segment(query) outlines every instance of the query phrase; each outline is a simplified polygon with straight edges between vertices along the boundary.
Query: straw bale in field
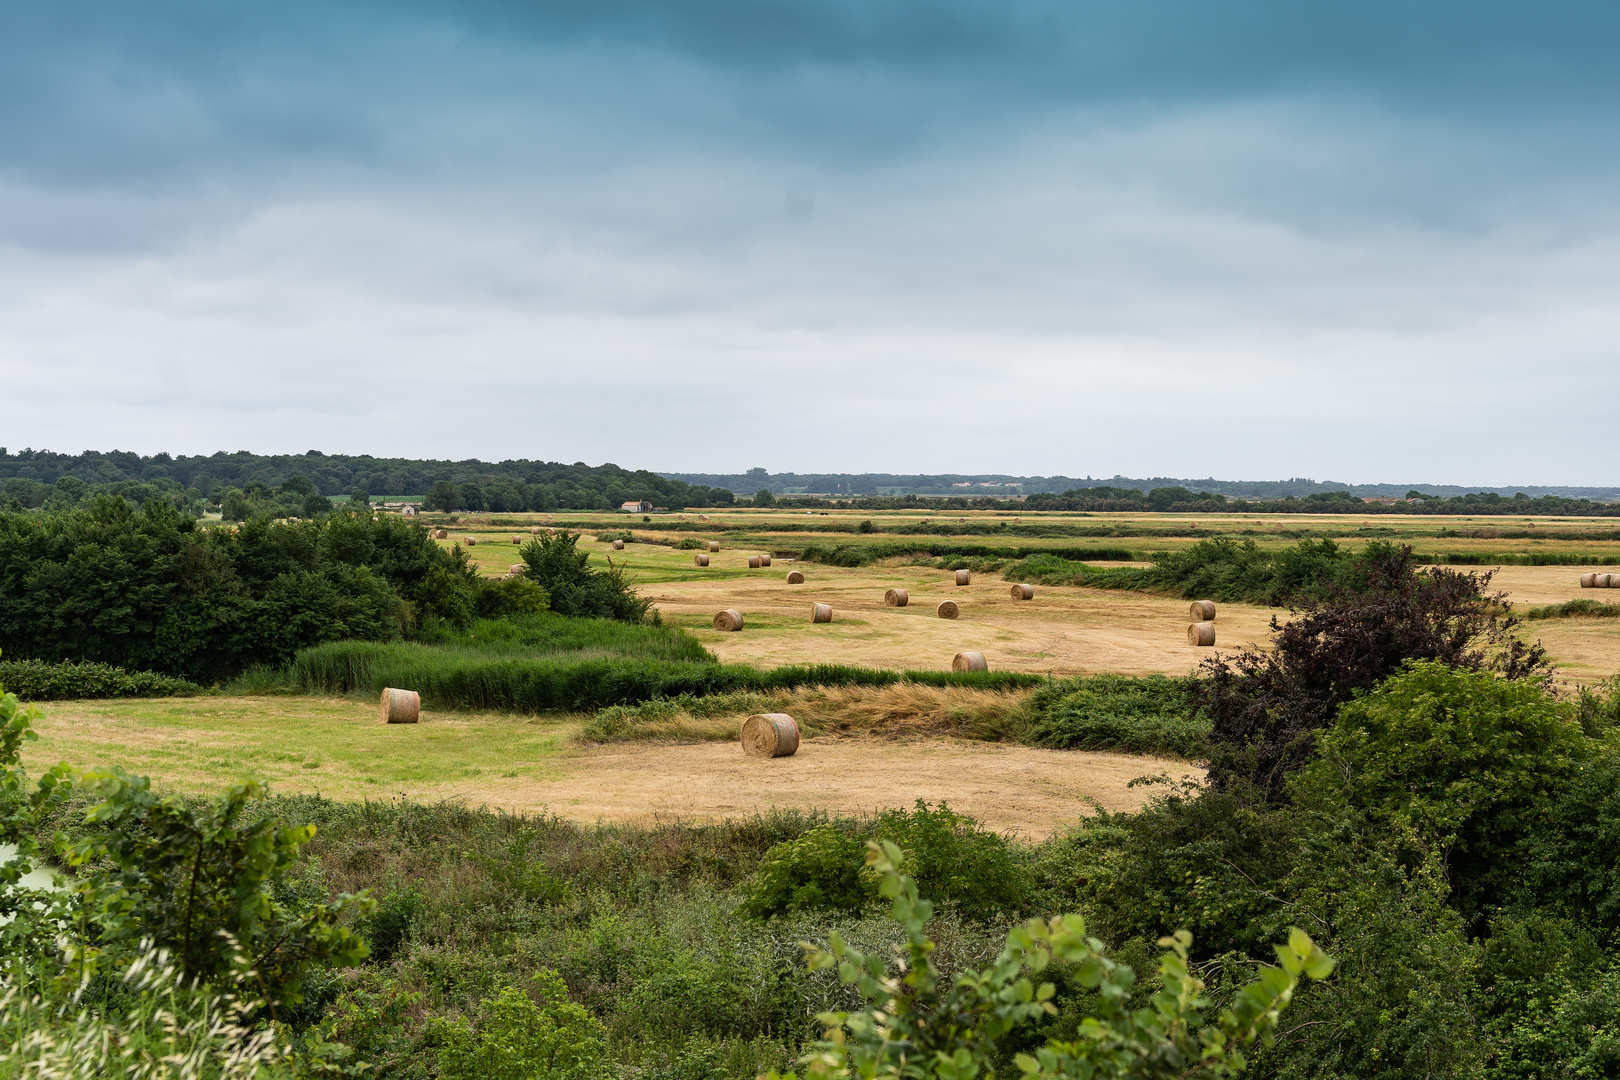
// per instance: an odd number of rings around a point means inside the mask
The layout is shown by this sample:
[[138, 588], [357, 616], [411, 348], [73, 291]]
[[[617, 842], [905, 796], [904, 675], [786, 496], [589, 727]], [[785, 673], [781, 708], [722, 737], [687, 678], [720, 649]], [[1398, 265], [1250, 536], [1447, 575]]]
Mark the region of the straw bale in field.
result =
[[744, 616], [735, 609], [726, 609], [717, 613], [714, 617], [712, 623], [714, 629], [719, 631], [730, 632], [740, 631], [744, 626]]
[[740, 735], [740, 741], [745, 754], [752, 757], [769, 758], [793, 756], [799, 745], [799, 729], [791, 716], [781, 713], [768, 713], [749, 716], [744, 722]]
[[710, 520], [710, 517], [707, 515], [699, 515], [699, 520], [706, 522]]
[[751, 569], [756, 569], [761, 568], [761, 560], [758, 555], [748, 557], [748, 567]]
[[804, 582], [805, 578], [803, 573], [794, 569], [786, 575], [786, 583], [791, 584], [800, 584]]
[[767, 568], [772, 565], [772, 556], [768, 553], [764, 553], [759, 556], [761, 566]]
[[906, 607], [910, 600], [906, 589], [900, 588], [891, 588], [885, 592], [884, 601], [886, 606], [897, 607]]
[[708, 542], [708, 550], [712, 553], [716, 553], [720, 551], [721, 547], [719, 541], [712, 540]]
[[612, 543], [613, 550], [623, 550], [625, 546], [625, 541], [622, 539], [615, 539]]
[[1198, 600], [1191, 603], [1189, 610], [1189, 616], [1195, 622], [1204, 622], [1213, 621], [1216, 617], [1216, 606], [1214, 602], [1209, 600]]
[[512, 538], [512, 543], [515, 545], [521, 545], [523, 541], [521, 536], [515, 535]]
[[1598, 574], [1589, 572], [1581, 575], [1579, 580], [1581, 588], [1589, 588], [1596, 587], [1596, 581]]
[[381, 719], [386, 724], [418, 724], [420, 713], [420, 698], [417, 692], [403, 689], [385, 688], [381, 694]]
[[706, 553], [698, 553], [694, 555], [694, 562], [697, 567], [707, 567], [709, 564], [709, 555]]
[[1034, 589], [1032, 585], [1028, 584], [1015, 584], [1011, 586], [1010, 593], [1011, 597], [1016, 600], [1029, 600], [1033, 598], [1034, 594]]
[[955, 571], [955, 585], [960, 586], [966, 586], [970, 584], [971, 580], [971, 574], [969, 570], [964, 569]]
[[833, 612], [830, 605], [823, 603], [817, 603], [813, 605], [811, 620], [812, 623], [830, 623], [833, 618]]
[[532, 526], [531, 529], [531, 535], [537, 536], [542, 534], [542, 526]]
[[477, 545], [477, 538], [469, 535], [464, 537], [464, 544], [469, 547]]
[[520, 576], [527, 572], [527, 563], [519, 563], [517, 564], [510, 564], [509, 569], [509, 573], [513, 576]]
[[1187, 637], [1189, 645], [1200, 646], [1213, 646], [1215, 642], [1215, 627], [1213, 623], [1208, 621], [1190, 624], [1187, 629]]
[[959, 617], [960, 611], [958, 604], [953, 601], [946, 600], [941, 602], [937, 608], [938, 617], [948, 619], [955, 619]]
[[982, 652], [976, 651], [965, 651], [955, 655], [952, 664], [952, 671], [988, 671], [987, 662]]
[[443, 540], [448, 539], [448, 531], [444, 529], [436, 529], [433, 534], [436, 540]]

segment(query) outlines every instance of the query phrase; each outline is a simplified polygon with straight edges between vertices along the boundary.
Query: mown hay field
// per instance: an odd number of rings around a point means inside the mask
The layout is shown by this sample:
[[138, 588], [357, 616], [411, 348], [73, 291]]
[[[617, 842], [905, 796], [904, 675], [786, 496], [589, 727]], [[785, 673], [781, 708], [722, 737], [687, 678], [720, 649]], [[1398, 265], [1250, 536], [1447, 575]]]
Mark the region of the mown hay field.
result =
[[926, 800], [942, 801], [995, 827], [1037, 839], [1068, 827], [1096, 804], [1115, 811], [1138, 809], [1154, 789], [1128, 786], [1137, 777], [1162, 773], [1178, 778], [1197, 773], [1188, 763], [1119, 754], [1045, 750], [923, 735], [914, 738], [824, 737], [806, 739], [793, 758], [747, 759], [734, 741], [678, 745], [648, 743], [589, 746], [575, 742], [580, 717], [540, 718], [481, 713], [424, 713], [420, 725], [382, 725], [375, 703], [342, 698], [258, 697], [49, 703], [41, 706], [40, 739], [24, 751], [31, 768], [62, 760], [79, 770], [113, 762], [181, 790], [211, 792], [248, 777], [268, 780], [277, 793], [318, 793], [342, 800], [457, 800], [511, 811], [550, 812], [578, 821], [720, 820], [784, 807], [854, 814]]
[[[940, 540], [1001, 545], [1124, 548], [1147, 554], [1197, 543], [1200, 537], [1046, 538], [1000, 535], [997, 528], [1020, 514], [831, 513], [815, 522], [831, 525], [873, 521], [875, 532], [820, 535], [774, 531], [771, 526], [807, 517], [801, 512], [710, 511], [711, 522], [653, 514], [651, 524], [625, 515], [555, 515], [548, 525], [583, 531], [580, 547], [597, 563], [623, 565], [667, 621], [688, 630], [723, 660], [768, 666], [836, 661], [882, 667], [948, 669], [956, 652], [983, 651], [991, 668], [1063, 675], [1101, 673], [1186, 675], [1213, 652], [1267, 644], [1275, 609], [1234, 603], [1219, 606], [1215, 649], [1187, 645], [1187, 599], [1146, 593], [1064, 586], [1037, 586], [1034, 600], [1016, 601], [1009, 597], [1010, 579], [979, 571], [967, 587], [954, 586], [951, 572], [890, 557], [873, 566], [846, 568], [793, 560], [807, 543]], [[1299, 515], [1265, 518], [1132, 514], [1022, 516], [1022, 524], [1191, 530], [1190, 525], [1279, 547], [1297, 543], [1295, 536], [1243, 536], [1243, 527], [1286, 524], [1290, 532], [1334, 536], [1353, 548], [1372, 538], [1410, 542], [1420, 551], [1620, 555], [1620, 533], [1603, 519], [1392, 517], [1366, 519], [1353, 515]], [[1526, 632], [1548, 646], [1564, 678], [1585, 683], [1620, 671], [1620, 620], [1562, 619], [1533, 623]], [[1509, 566], [1496, 569], [1495, 585], [1521, 606], [1555, 603], [1583, 596], [1608, 599], [1610, 592], [1579, 588], [1580, 566]], [[460, 524], [458, 529], [505, 540], [468, 549], [476, 565], [490, 575], [504, 574], [514, 560], [513, 525]], [[693, 535], [670, 525], [721, 527], [722, 548], [704, 569], [693, 565], [692, 552], [667, 545]], [[962, 516], [978, 531], [951, 538], [883, 533], [884, 524], [931, 519], [955, 526]], [[1586, 540], [1503, 539], [1500, 534], [1525, 531], [1529, 522], [1548, 532], [1587, 534]], [[730, 607], [744, 613], [747, 627], [739, 633], [717, 632], [711, 624], [715, 613]], [[885, 607], [884, 592], [898, 586], [911, 594], [906, 608]], [[818, 601], [833, 606], [834, 622], [812, 625], [811, 606]], [[605, 537], [628, 528], [639, 540], [616, 552]], [[939, 619], [935, 606], [947, 598], [961, 605], [960, 619]], [[775, 555], [771, 568], [749, 569], [747, 557], [765, 551]], [[787, 585], [785, 576], [795, 568], [807, 576], [801, 585]], [[1344, 536], [1369, 520], [1379, 532]], [[1474, 531], [1483, 536], [1434, 535]]]

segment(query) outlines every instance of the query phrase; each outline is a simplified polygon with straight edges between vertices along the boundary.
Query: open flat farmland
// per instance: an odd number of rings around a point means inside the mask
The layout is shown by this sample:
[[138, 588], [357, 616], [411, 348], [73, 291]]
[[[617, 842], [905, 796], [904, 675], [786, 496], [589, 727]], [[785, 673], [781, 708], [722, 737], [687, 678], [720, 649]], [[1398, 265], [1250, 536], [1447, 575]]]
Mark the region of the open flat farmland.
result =
[[[1040, 586], [1030, 602], [1010, 599], [1009, 581], [994, 573], [975, 572], [970, 586], [956, 587], [949, 571], [914, 564], [902, 553], [854, 569], [795, 560], [808, 544], [946, 545], [1029, 551], [1058, 550], [1083, 560], [1085, 548], [1144, 559], [1219, 535], [1279, 549], [1305, 538], [1329, 538], [1354, 549], [1375, 538], [1411, 544], [1422, 555], [1571, 557], [1571, 565], [1502, 566], [1494, 581], [1521, 607], [1620, 594], [1580, 589], [1578, 559], [1620, 557], [1620, 527], [1601, 519], [1323, 515], [1245, 516], [1124, 514], [884, 513], [720, 510], [686, 515], [563, 514], [463, 519], [450, 526], [452, 544], [468, 534], [480, 540], [468, 553], [484, 572], [498, 576], [519, 558], [512, 537], [529, 538], [533, 526], [576, 529], [593, 562], [623, 565], [667, 621], [690, 630], [723, 660], [762, 664], [837, 662], [908, 668], [948, 668], [957, 651], [982, 650], [993, 668], [1065, 675], [1097, 672], [1186, 674], [1212, 651], [1186, 645], [1187, 600], [1168, 595], [1066, 586]], [[1620, 673], [1620, 619], [1557, 619], [1531, 623], [1525, 633], [1546, 643], [1565, 678], [1584, 682]], [[1217, 650], [1266, 643], [1275, 609], [1227, 602], [1219, 610]], [[713, 631], [710, 619], [724, 607], [742, 611], [748, 623], [740, 634]], [[703, 569], [676, 543], [711, 540], [723, 546]], [[910, 592], [907, 608], [884, 607], [884, 592], [897, 586]], [[811, 625], [812, 603], [831, 604], [834, 622]], [[935, 606], [948, 598], [962, 607], [958, 620], [938, 619]], [[772, 567], [749, 570], [748, 555], [772, 553]], [[609, 538], [626, 530], [636, 538], [621, 551], [613, 551]], [[804, 585], [785, 584], [790, 569], [805, 573]], [[900, 531], [923, 526], [949, 535]]]

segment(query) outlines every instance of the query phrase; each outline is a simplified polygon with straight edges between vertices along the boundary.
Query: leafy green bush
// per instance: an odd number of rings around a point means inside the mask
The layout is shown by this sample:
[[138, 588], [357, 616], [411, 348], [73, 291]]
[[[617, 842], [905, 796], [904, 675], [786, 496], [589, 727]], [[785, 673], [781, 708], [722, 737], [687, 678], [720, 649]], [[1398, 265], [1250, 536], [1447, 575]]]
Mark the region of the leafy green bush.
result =
[[872, 843], [868, 859], [880, 879], [881, 896], [892, 901], [891, 916], [906, 932], [900, 971], [891, 974], [884, 956], [857, 950], [834, 934], [828, 950], [808, 947], [812, 969], [836, 969], [842, 982], [858, 990], [864, 1009], [823, 1013], [817, 1018], [829, 1031], [801, 1061], [807, 1077], [909, 1078], [921, 1075], [956, 1080], [994, 1074], [1003, 1042], [1016, 1028], [1056, 1013], [1054, 983], [1034, 983], [1054, 959], [1079, 968], [1081, 985], [1097, 991], [1096, 1015], [1086, 1018], [1073, 1042], [1052, 1037], [1033, 1054], [1019, 1053], [1014, 1062], [1025, 1080], [1065, 1078], [1155, 1080], [1230, 1076], [1245, 1065], [1243, 1047], [1260, 1040], [1269, 1043], [1302, 978], [1326, 979], [1336, 964], [1297, 928], [1275, 952], [1282, 966], [1261, 968], [1258, 980], [1238, 989], [1212, 1023], [1206, 1025], [1205, 983], [1188, 972], [1190, 938], [1184, 931], [1163, 939], [1154, 1007], [1131, 1011], [1128, 1003], [1135, 972], [1109, 958], [1078, 915], [1032, 919], [1011, 931], [999, 956], [989, 967], [944, 979], [925, 930], [933, 915], [932, 904], [920, 898], [916, 884], [898, 871], [903, 857], [895, 845]]
[[430, 1025], [429, 1038], [439, 1045], [439, 1076], [444, 1080], [596, 1080], [602, 1069], [604, 1033], [600, 1025], [584, 1008], [568, 1000], [566, 987], [555, 971], [543, 969], [533, 976], [534, 996], [515, 986], [507, 986], [483, 1006], [476, 1025], [461, 1017], [453, 1021], [437, 1020]]
[[1189, 680], [1156, 675], [1137, 677], [1102, 675], [1066, 680], [1037, 690], [1028, 705], [1033, 717], [1032, 742], [1057, 749], [1106, 750], [1196, 758], [1207, 754], [1210, 722], [1197, 714], [1197, 705], [1191, 698]]
[[111, 665], [92, 662], [65, 662], [53, 663], [40, 660], [0, 661], [0, 683], [25, 700], [44, 701], [110, 698], [190, 696], [203, 692], [202, 688], [193, 683], [152, 672], [129, 672]]
[[853, 831], [828, 824], [768, 850], [744, 890], [743, 912], [760, 918], [800, 911], [856, 911], [876, 898], [875, 880], [860, 873], [865, 851], [864, 840], [873, 837], [898, 844], [921, 892], [931, 899], [954, 904], [969, 920], [986, 921], [1017, 911], [1027, 903], [1028, 876], [1004, 838], [981, 828], [973, 818], [955, 813], [943, 804], [933, 810], [920, 799], [912, 811], [895, 809], [881, 813], [867, 829]]
[[577, 550], [578, 534], [564, 530], [535, 538], [521, 548], [520, 555], [528, 567], [527, 577], [546, 590], [551, 610], [561, 615], [606, 618], [635, 622], [646, 620], [651, 612], [653, 622], [658, 620], [650, 602], [638, 597], [621, 567], [611, 566], [606, 572], [588, 566], [588, 554]]
[[1546, 812], [1592, 752], [1570, 709], [1532, 682], [1506, 680], [1488, 672], [1455, 669], [1441, 662], [1418, 662], [1342, 708], [1333, 726], [1319, 736], [1320, 756], [1299, 775], [1292, 792], [1304, 803], [1338, 819], [1354, 815], [1385, 831], [1407, 826], [1447, 853], [1448, 872], [1460, 908], [1470, 917], [1514, 893], [1525, 869], [1511, 856], [1524, 834], [1527, 820], [1547, 820]]
[[876, 897], [875, 883], [863, 880], [864, 840], [831, 824], [821, 825], [796, 839], [777, 845], [765, 853], [753, 877], [745, 886], [741, 911], [757, 918], [808, 910], [856, 911]]

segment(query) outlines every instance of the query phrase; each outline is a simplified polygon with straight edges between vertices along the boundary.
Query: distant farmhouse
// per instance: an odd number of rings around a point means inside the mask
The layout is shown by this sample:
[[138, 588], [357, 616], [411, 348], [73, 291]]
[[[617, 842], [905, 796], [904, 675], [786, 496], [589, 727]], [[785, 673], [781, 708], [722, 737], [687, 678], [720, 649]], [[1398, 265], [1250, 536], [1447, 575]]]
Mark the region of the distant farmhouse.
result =
[[652, 504], [648, 502], [642, 501], [640, 502], [626, 502], [621, 505], [621, 511], [628, 513], [638, 513], [642, 514], [650, 512], [653, 508]]

